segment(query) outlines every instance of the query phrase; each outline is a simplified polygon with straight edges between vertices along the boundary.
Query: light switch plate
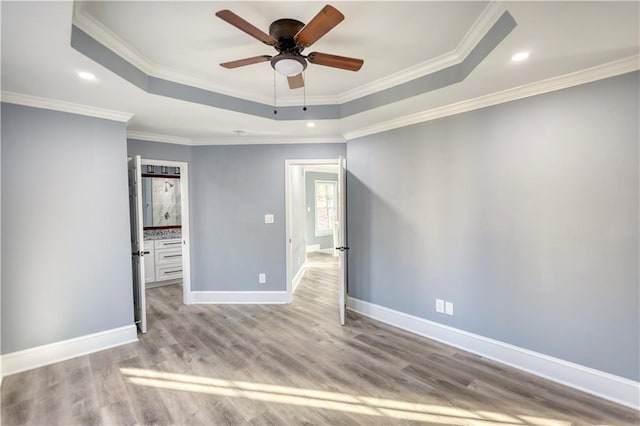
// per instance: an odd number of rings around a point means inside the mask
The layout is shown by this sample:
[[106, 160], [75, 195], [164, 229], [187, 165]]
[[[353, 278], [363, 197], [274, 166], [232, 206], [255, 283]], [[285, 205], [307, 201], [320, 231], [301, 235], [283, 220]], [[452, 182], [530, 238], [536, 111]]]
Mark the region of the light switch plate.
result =
[[444, 300], [440, 299], [436, 299], [436, 312], [440, 313], [444, 313], [445, 309], [445, 304]]
[[272, 214], [265, 214], [264, 219], [265, 223], [268, 224], [273, 224], [274, 222], [274, 215]]
[[452, 316], [453, 314], [453, 303], [449, 302], [446, 302], [445, 305], [445, 313]]
[[263, 284], [266, 283], [266, 274], [264, 273], [260, 273], [259, 276], [259, 283]]

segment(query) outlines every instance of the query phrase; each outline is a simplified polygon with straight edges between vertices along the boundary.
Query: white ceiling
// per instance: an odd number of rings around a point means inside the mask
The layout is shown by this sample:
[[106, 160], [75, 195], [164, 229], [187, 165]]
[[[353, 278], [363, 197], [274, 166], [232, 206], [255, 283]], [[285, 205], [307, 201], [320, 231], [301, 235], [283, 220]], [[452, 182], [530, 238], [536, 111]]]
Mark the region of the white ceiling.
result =
[[[252, 143], [337, 140], [379, 123], [434, 109], [638, 55], [639, 47], [639, 2], [510, 2], [488, 5], [483, 2], [332, 2], [345, 15], [345, 20], [308, 50], [364, 58], [365, 66], [357, 73], [310, 65], [307, 72], [307, 95], [309, 104], [349, 98], [349, 94], [366, 93], [428, 70], [437, 61], [450, 60], [463, 44], [483, 28], [505, 7], [515, 19], [518, 25], [463, 82], [339, 120], [319, 120], [312, 129], [303, 121], [276, 121], [146, 93], [69, 47], [74, 5], [70, 2], [2, 2], [2, 90], [135, 114], [128, 124], [129, 131], [164, 135], [163, 139], [183, 143]], [[266, 31], [271, 21], [285, 16], [307, 22], [325, 3], [287, 2], [89, 2], [75, 18], [79, 26], [92, 25], [91, 36], [108, 45], [149, 74], [249, 99], [271, 102], [273, 95], [273, 75], [268, 62], [230, 71], [220, 67], [218, 62], [271, 53], [267, 47], [214, 16], [215, 11], [228, 8]], [[290, 91], [283, 79], [278, 81], [279, 104], [302, 104], [302, 90]], [[529, 49], [532, 57], [523, 63], [510, 63], [512, 53]], [[97, 74], [97, 82], [80, 81], [75, 74], [82, 69]], [[236, 136], [234, 130], [246, 130], [250, 136]]]
[[[268, 62], [231, 70], [220, 67], [218, 63], [254, 56], [276, 54], [275, 49], [265, 45], [213, 15], [219, 10], [228, 8], [267, 33], [271, 22], [281, 18], [294, 18], [306, 23], [324, 6], [324, 2], [155, 2], [151, 5], [145, 2], [96, 2], [81, 3], [80, 22], [96, 25], [111, 37], [125, 45], [154, 74], [198, 83], [200, 87], [209, 87], [247, 98], [270, 101], [273, 97], [273, 70]], [[420, 2], [404, 3], [399, 8], [397, 2], [360, 3], [356, 2], [334, 2], [331, 4], [345, 14], [345, 20], [303, 53], [315, 51], [365, 59], [365, 64], [359, 72], [344, 71], [310, 64], [306, 73], [308, 98], [335, 96], [453, 51], [485, 8], [487, 2]], [[279, 97], [293, 96], [284, 77], [279, 76], [276, 83], [280, 88]], [[301, 104], [303, 90], [297, 89], [293, 94]]]

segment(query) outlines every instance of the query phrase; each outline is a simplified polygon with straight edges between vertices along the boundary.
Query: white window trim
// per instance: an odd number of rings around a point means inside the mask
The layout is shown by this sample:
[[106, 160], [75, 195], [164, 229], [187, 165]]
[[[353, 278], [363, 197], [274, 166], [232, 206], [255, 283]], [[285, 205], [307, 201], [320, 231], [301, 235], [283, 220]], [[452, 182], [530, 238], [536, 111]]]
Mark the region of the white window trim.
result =
[[[333, 235], [333, 225], [329, 229], [325, 231], [318, 231], [317, 198], [317, 184], [328, 184], [333, 185], [334, 189], [334, 196], [337, 197], [337, 181], [327, 180], [314, 180], [314, 192], [313, 196], [314, 202], [314, 232], [316, 237], [321, 237], [326, 236]], [[333, 208], [336, 212], [337, 216], [337, 199], [335, 199]]]

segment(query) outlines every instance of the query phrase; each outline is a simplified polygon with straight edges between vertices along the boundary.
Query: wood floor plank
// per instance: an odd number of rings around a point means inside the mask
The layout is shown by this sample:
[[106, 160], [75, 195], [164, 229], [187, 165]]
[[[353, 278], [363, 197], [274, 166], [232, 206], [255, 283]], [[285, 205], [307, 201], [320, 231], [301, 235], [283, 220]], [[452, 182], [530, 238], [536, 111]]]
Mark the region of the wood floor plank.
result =
[[338, 275], [333, 256], [313, 253], [311, 265], [289, 305], [183, 305], [181, 285], [158, 287], [147, 291], [149, 331], [137, 342], [4, 378], [1, 393], [2, 425], [129, 425], [133, 424], [228, 425], [291, 425], [306, 424], [355, 425], [405, 425], [422, 424], [481, 425], [634, 425], [640, 424], [638, 412], [460, 350], [348, 312], [346, 327], [338, 325]]

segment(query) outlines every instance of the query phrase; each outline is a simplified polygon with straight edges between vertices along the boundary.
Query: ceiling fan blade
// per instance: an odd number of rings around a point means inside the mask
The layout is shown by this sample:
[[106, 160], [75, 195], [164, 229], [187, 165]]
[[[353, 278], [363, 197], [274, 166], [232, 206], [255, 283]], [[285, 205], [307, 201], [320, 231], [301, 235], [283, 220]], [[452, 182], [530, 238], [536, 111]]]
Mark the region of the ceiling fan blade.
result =
[[298, 74], [298, 75], [290, 77], [287, 77], [290, 90], [291, 89], [296, 89], [304, 87], [304, 80], [302, 74]]
[[344, 15], [339, 11], [330, 5], [327, 5], [293, 37], [297, 44], [306, 47], [310, 46], [318, 40], [344, 19]]
[[363, 64], [364, 60], [346, 57], [316, 52], [308, 54], [307, 60], [311, 63], [336, 68], [353, 71], [359, 71]]
[[269, 61], [272, 57], [267, 55], [260, 56], [253, 57], [222, 63], [219, 65], [227, 69], [231, 69], [240, 67], [257, 63]]
[[229, 10], [221, 10], [216, 12], [216, 16], [262, 42], [268, 45], [274, 45], [278, 42], [274, 38], [269, 35]]

